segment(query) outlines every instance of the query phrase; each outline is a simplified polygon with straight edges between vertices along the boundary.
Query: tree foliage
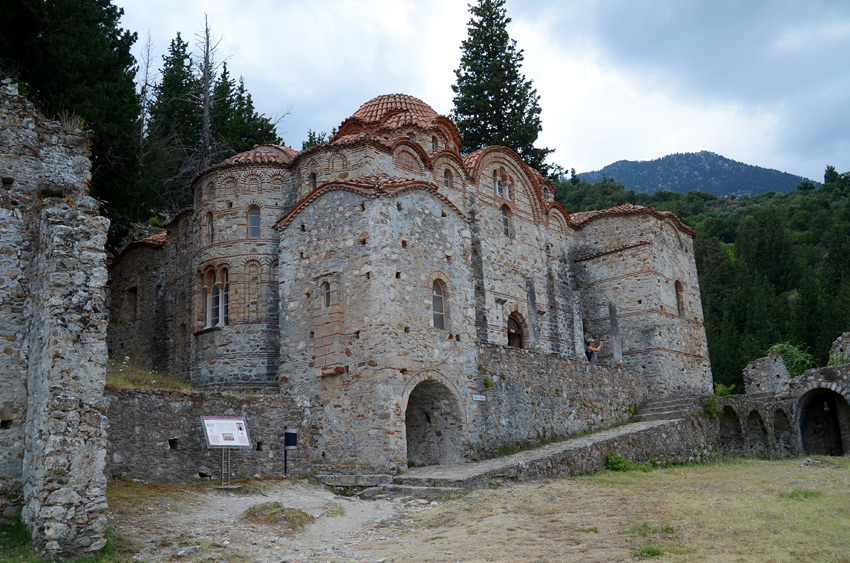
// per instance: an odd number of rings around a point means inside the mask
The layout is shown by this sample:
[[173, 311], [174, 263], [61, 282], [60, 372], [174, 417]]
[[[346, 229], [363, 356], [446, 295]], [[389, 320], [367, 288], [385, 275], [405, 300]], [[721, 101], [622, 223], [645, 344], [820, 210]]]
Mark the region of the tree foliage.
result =
[[595, 184], [564, 179], [558, 182], [556, 198], [572, 212], [606, 208], [628, 203], [672, 211], [695, 230], [694, 253], [698, 271], [709, 354], [715, 381], [742, 389], [742, 371], [748, 362], [765, 355], [771, 346], [786, 342], [813, 356], [816, 365], [826, 365], [831, 344], [842, 332], [850, 331], [850, 173], [839, 173], [830, 165], [826, 170], [823, 186], [819, 188], [803, 183], [794, 191], [787, 193], [767, 192], [756, 196], [720, 197], [701, 192], [680, 193], [676, 192], [634, 193], [611, 179]]
[[140, 205], [140, 197], [134, 190], [139, 172], [139, 150], [134, 133], [140, 107], [134, 84], [136, 62], [130, 51], [137, 36], [119, 26], [123, 10], [111, 4], [110, 0], [0, 0], [0, 67], [0, 71], [13, 75], [25, 84], [25, 93], [45, 112], [52, 115], [74, 115], [84, 120], [87, 128], [92, 130], [92, 179], [91, 194], [103, 202], [105, 212], [117, 225], [121, 218], [132, 214]]
[[504, 7], [505, 0], [479, 0], [477, 4], [469, 7], [472, 17], [468, 23], [468, 37], [461, 44], [462, 55], [459, 68], [455, 70], [456, 82], [452, 87], [454, 93], [452, 117], [464, 136], [462, 152], [469, 153], [490, 145], [502, 145], [513, 149], [533, 167], [545, 173], [548, 169], [543, 160], [553, 151], [547, 148], [540, 148], [533, 146], [541, 130], [539, 96], [531, 81], [522, 74], [523, 51], [516, 48], [516, 42], [508, 35], [507, 24], [511, 22]]

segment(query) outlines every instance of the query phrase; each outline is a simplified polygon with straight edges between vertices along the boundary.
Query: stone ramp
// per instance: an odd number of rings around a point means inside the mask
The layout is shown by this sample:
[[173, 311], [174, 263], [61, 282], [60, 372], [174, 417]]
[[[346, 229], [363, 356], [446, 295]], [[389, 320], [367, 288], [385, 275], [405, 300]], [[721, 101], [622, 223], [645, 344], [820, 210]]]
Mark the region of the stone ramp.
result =
[[405, 473], [392, 477], [392, 482], [382, 488], [388, 493], [403, 496], [437, 496], [466, 489], [483, 488], [491, 482], [508, 479], [523, 480], [546, 477], [559, 477], [598, 471], [604, 468], [606, 454], [616, 452], [634, 461], [645, 462], [654, 459], [661, 463], [682, 463], [710, 455], [713, 449], [703, 428], [693, 417], [679, 419], [635, 422], [589, 435], [549, 444], [508, 456], [479, 462], [410, 468]]

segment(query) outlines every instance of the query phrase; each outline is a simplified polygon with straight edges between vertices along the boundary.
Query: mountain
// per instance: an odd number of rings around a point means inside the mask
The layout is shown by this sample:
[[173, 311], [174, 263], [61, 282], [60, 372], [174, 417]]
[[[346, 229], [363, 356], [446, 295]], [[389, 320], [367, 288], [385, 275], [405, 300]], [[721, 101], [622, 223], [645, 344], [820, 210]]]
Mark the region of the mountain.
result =
[[653, 193], [666, 190], [685, 193], [692, 191], [708, 192], [719, 196], [731, 194], [756, 194], [769, 191], [786, 193], [795, 189], [800, 182], [812, 180], [780, 171], [741, 163], [708, 151], [702, 151], [697, 153], [677, 153], [649, 161], [630, 161], [622, 160], [606, 166], [600, 170], [578, 174], [580, 179], [589, 183], [597, 183], [609, 178], [615, 180], [628, 189], [636, 192]]

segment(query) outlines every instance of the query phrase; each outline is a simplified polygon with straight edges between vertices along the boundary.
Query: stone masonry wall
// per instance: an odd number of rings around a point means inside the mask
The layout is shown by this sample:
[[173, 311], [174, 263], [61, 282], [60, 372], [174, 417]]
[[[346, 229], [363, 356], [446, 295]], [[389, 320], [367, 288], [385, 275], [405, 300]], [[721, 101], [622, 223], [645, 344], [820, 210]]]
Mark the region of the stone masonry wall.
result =
[[[106, 505], [104, 468], [106, 420], [102, 392], [105, 379], [106, 348], [105, 343], [106, 319], [104, 286], [106, 282], [104, 245], [109, 221], [98, 215], [98, 202], [87, 196], [90, 176], [89, 143], [86, 134], [67, 130], [59, 123], [45, 120], [12, 86], [5, 86], [0, 93], [0, 168], [3, 178], [4, 214], [15, 218], [3, 233], [6, 258], [14, 268], [4, 274], [15, 280], [1, 295], [5, 320], [11, 320], [11, 355], [17, 360], [10, 373], [3, 373], [5, 387], [23, 386], [20, 366], [26, 365], [26, 411], [22, 470], [24, 506], [23, 515], [37, 549], [51, 556], [69, 557], [103, 547]], [[20, 393], [16, 391], [15, 417], [20, 412]]]
[[702, 309], [691, 238], [677, 229], [671, 220], [661, 220], [648, 213], [616, 217], [605, 217], [589, 224], [580, 231], [580, 245], [574, 259], [580, 283], [587, 330], [590, 336], [606, 341], [602, 363], [624, 362], [627, 367], [644, 371], [652, 376], [647, 379], [653, 391], [666, 395], [679, 393], [706, 394], [711, 392], [711, 375], [704, 329]]
[[231, 455], [232, 476], [284, 475], [284, 427], [298, 430], [298, 449], [288, 453], [289, 473], [295, 475], [310, 473], [312, 466], [305, 463], [314, 449], [319, 430], [313, 426], [303, 411], [284, 395], [252, 395], [209, 392], [186, 393], [163, 391], [120, 390], [108, 389], [110, 426], [106, 471], [110, 478], [136, 479], [162, 481], [178, 481], [210, 476], [214, 479], [220, 478], [221, 453], [219, 449], [207, 450], [200, 416], [245, 416], [253, 448], [234, 450]]
[[585, 360], [564, 359], [531, 351], [493, 345], [483, 345], [479, 353], [480, 392], [487, 400], [477, 403], [480, 420], [478, 426], [484, 437], [480, 447], [485, 457], [505, 446], [538, 444], [591, 430], [601, 429], [629, 421], [651, 392], [641, 372], [629, 370], [621, 366], [607, 366], [589, 363]]

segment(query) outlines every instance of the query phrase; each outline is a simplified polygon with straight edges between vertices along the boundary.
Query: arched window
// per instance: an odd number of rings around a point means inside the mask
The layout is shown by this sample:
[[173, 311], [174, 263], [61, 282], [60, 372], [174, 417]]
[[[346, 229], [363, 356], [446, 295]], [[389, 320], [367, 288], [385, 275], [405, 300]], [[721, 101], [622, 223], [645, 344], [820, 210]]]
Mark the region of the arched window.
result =
[[433, 323], [434, 328], [445, 330], [446, 326], [445, 301], [445, 289], [439, 281], [434, 281], [432, 288], [432, 301]]
[[215, 275], [214, 271], [210, 270], [203, 275], [202, 282], [202, 290], [203, 324], [204, 328], [208, 328], [215, 326], [213, 316], [213, 294], [215, 290]]
[[453, 177], [452, 173], [450, 169], [446, 168], [444, 172], [444, 186], [447, 188], [451, 188], [452, 186]]
[[497, 197], [502, 197], [502, 191], [501, 178], [497, 169], [493, 174], [493, 178], [494, 194]]
[[249, 320], [255, 320], [259, 319], [261, 296], [261, 290], [260, 267], [259, 263], [255, 261], [247, 262], [245, 269], [246, 277], [245, 281], [246, 289], [244, 298], [245, 300], [245, 318]]
[[206, 217], [207, 221], [207, 231], [208, 243], [211, 244], [214, 242], [215, 230], [213, 214], [209, 212]]
[[507, 324], [508, 346], [510, 347], [523, 348], [523, 331], [520, 323], [514, 316], [510, 316]]
[[322, 300], [322, 306], [325, 308], [330, 307], [331, 303], [331, 290], [329, 282], [324, 282], [321, 287], [320, 291], [320, 295]]
[[508, 237], [511, 237], [513, 232], [512, 227], [512, 219], [510, 211], [507, 206], [503, 206], [500, 208], [500, 212], [502, 220], [503, 234]]
[[248, 211], [248, 238], [258, 238], [260, 235], [260, 209], [256, 207], [251, 207]]
[[674, 285], [676, 294], [677, 312], [678, 316], [683, 317], [685, 316], [685, 310], [683, 290], [683, 286], [682, 282], [677, 280]]
[[210, 308], [211, 312], [210, 319], [210, 326], [213, 327], [220, 325], [220, 309], [221, 293], [218, 281], [212, 287]]
[[223, 282], [222, 297], [222, 303], [221, 307], [222, 313], [222, 326], [227, 326], [229, 323], [229, 273], [227, 269], [222, 269], [221, 276]]
[[438, 149], [438, 140], [436, 136], [432, 136], [431, 140], [432, 148], [432, 152], [436, 153]]
[[311, 190], [315, 190], [317, 186], [317, 175], [315, 172], [311, 172], [310, 175], [310, 186]]
[[415, 134], [411, 133], [410, 133], [408, 137], [410, 142], [415, 143], [416, 141], [416, 139]]

